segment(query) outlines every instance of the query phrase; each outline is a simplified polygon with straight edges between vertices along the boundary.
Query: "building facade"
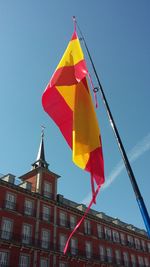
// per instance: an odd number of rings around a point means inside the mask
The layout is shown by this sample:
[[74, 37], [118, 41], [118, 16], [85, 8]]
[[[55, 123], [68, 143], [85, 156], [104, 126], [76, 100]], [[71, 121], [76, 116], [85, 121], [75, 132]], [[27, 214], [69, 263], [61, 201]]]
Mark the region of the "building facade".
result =
[[85, 206], [64, 198], [63, 196], [57, 193], [57, 182], [60, 176], [48, 170], [48, 165], [45, 159], [44, 150], [44, 141], [42, 136], [37, 159], [32, 166], [32, 170], [21, 176], [19, 185], [15, 183], [15, 176], [8, 174], [1, 177], [0, 182], [0, 267], [73, 267], [77, 266], [79, 267], [102, 266], [109, 267], [113, 266], [150, 267], [150, 242], [145, 231], [138, 229], [132, 225], [128, 225], [101, 212], [91, 210], [82, 224], [72, 238], [66, 255], [62, 254], [66, 241], [77, 222], [82, 217], [85, 210]]

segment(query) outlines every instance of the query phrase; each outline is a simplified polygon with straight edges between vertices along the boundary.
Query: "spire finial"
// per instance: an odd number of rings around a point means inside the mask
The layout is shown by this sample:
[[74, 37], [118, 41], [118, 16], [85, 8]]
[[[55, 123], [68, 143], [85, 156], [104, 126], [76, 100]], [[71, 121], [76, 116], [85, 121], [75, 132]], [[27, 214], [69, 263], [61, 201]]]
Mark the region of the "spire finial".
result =
[[41, 125], [41, 135], [42, 139], [44, 136], [44, 132], [46, 127], [43, 125]]

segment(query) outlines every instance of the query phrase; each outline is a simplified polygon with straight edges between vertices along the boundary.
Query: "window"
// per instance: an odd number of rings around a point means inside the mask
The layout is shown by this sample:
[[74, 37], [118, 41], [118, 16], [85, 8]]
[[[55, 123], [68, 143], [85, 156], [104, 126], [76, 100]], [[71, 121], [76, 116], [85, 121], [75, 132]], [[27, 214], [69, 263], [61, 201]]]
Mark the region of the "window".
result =
[[51, 183], [48, 182], [44, 182], [44, 196], [48, 198], [52, 198], [52, 187]]
[[46, 206], [43, 206], [43, 211], [42, 218], [44, 221], [48, 221], [49, 223], [50, 219], [50, 207]]
[[148, 258], [144, 257], [146, 258], [144, 258], [145, 266], [148, 267], [150, 266], [149, 263], [149, 262]]
[[64, 262], [60, 262], [59, 265], [59, 267], [68, 267], [67, 263]]
[[71, 240], [71, 253], [72, 255], [76, 255], [77, 253], [77, 239], [73, 238]]
[[9, 219], [3, 219], [2, 221], [2, 225], [1, 238], [3, 239], [10, 240], [12, 237], [12, 231], [13, 225], [13, 221]]
[[97, 224], [97, 228], [98, 238], [103, 238], [103, 229], [101, 225], [99, 224]]
[[100, 245], [99, 248], [100, 254], [100, 258], [103, 263], [105, 260], [105, 248], [104, 247]]
[[48, 259], [44, 258], [41, 258], [40, 261], [40, 267], [48, 267]]
[[110, 264], [112, 261], [112, 249], [110, 248], [106, 248], [107, 260]]
[[133, 243], [134, 245], [133, 241], [133, 237], [129, 235], [127, 236], [128, 246], [133, 247]]
[[118, 265], [121, 264], [121, 254], [119, 250], [115, 250], [115, 254], [116, 262]]
[[125, 235], [122, 233], [120, 233], [121, 240], [121, 244], [124, 245], [126, 245]]
[[48, 230], [43, 229], [42, 231], [41, 240], [41, 247], [47, 249], [50, 247], [50, 231]]
[[60, 214], [60, 225], [62, 226], [66, 226], [66, 213], [62, 212], [60, 212], [59, 216]]
[[111, 230], [110, 229], [105, 227], [105, 231], [104, 229], [105, 233], [105, 239], [111, 241]]
[[2, 251], [0, 251], [0, 266], [5, 267], [6, 266], [7, 267], [8, 265], [8, 252]]
[[7, 193], [6, 196], [5, 208], [12, 210], [15, 210], [16, 208], [16, 196], [15, 195], [11, 193]]
[[90, 221], [86, 220], [84, 222], [84, 233], [89, 235], [90, 233], [91, 235], [91, 226]]
[[138, 255], [138, 259], [139, 267], [143, 267], [144, 266], [144, 262], [143, 257], [139, 256]]
[[73, 229], [76, 225], [76, 217], [72, 215], [70, 215], [70, 228]]
[[128, 253], [127, 252], [123, 252], [124, 266], [128, 266], [127, 267], [129, 266], [129, 262]]
[[146, 244], [144, 240], [141, 240], [141, 243], [143, 251], [146, 251]]
[[119, 233], [116, 231], [114, 231], [112, 232], [113, 236], [113, 241], [117, 243], [119, 243]]
[[24, 212], [26, 215], [32, 215], [33, 213], [33, 201], [29, 200], [30, 199], [25, 199]]
[[19, 267], [29, 267], [29, 255], [23, 254], [20, 255], [19, 263]]
[[91, 258], [92, 254], [92, 247], [90, 242], [86, 242], [85, 245], [86, 256], [87, 258]]
[[148, 252], [150, 252], [150, 243], [147, 243]]
[[135, 238], [135, 248], [139, 250], [140, 248], [140, 243], [139, 239]]
[[136, 256], [132, 254], [131, 255], [131, 259], [132, 267], [136, 267]]
[[28, 224], [23, 224], [22, 237], [22, 243], [27, 244], [31, 244], [32, 234], [32, 226]]
[[66, 236], [62, 234], [60, 236], [60, 241], [59, 245], [60, 247], [60, 251], [63, 252], [66, 242]]

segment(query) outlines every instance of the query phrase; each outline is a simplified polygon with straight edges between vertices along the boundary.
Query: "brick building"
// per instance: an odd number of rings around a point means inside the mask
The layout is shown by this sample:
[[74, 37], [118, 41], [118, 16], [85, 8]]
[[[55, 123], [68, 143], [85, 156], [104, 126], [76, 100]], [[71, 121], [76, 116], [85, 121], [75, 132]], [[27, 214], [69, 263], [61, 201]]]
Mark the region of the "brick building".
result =
[[32, 170], [21, 176], [19, 185], [15, 183], [15, 176], [11, 174], [3, 175], [0, 180], [0, 267], [7, 267], [67, 267], [114, 266], [150, 267], [150, 242], [145, 231], [124, 223], [118, 219], [110, 217], [101, 212], [91, 210], [86, 219], [71, 240], [67, 254], [63, 256], [63, 249], [67, 238], [79, 219], [81, 218], [85, 210], [85, 206], [64, 198], [63, 196], [57, 193], [57, 183], [59, 176], [48, 169], [48, 164], [45, 159], [44, 150], [44, 140], [42, 136], [37, 159], [32, 165]]

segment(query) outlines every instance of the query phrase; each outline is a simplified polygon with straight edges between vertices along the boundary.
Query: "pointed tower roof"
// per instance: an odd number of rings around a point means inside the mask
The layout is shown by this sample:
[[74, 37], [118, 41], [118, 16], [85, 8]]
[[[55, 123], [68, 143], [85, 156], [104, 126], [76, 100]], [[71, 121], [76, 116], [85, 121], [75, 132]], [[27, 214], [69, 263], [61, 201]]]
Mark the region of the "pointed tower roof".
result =
[[33, 169], [37, 168], [38, 167], [42, 167], [48, 169], [48, 165], [50, 165], [46, 162], [45, 158], [44, 145], [44, 128], [46, 127], [42, 126], [41, 138], [40, 147], [39, 145], [39, 150], [38, 152], [36, 161], [32, 164]]

